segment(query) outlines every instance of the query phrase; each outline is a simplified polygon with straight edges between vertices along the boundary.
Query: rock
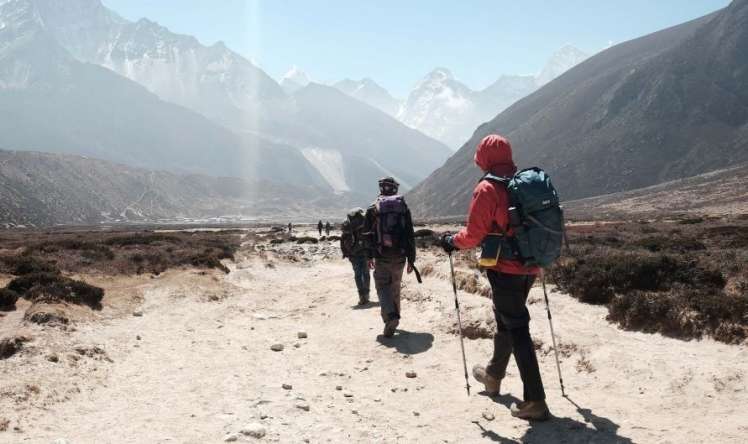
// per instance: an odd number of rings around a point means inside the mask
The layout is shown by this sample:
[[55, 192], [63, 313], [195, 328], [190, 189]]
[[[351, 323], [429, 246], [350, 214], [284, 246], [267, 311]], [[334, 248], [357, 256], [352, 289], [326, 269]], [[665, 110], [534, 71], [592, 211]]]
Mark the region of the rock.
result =
[[349, 392], [346, 392], [342, 395], [344, 395], [344, 397], [348, 398], [352, 398], [354, 395], [353, 394]]
[[352, 414], [357, 415], [359, 414], [358, 410], [355, 410], [355, 409], [351, 411]]
[[310, 406], [308, 403], [304, 402], [300, 402], [296, 404], [296, 406], [297, 408], [308, 412], [309, 410], [310, 412]]
[[141, 336], [140, 335], [136, 335], [136, 340], [141, 340]]
[[300, 339], [304, 339], [308, 337], [307, 333], [303, 331], [301, 331], [297, 333], [297, 337]]
[[224, 437], [224, 442], [234, 442], [238, 441], [239, 437], [239, 435], [235, 433], [230, 433]]
[[414, 371], [409, 371], [405, 374], [407, 378], [415, 378], [417, 377], [417, 373]]
[[284, 383], [283, 385], [282, 383], [282, 388], [286, 390], [290, 390], [294, 387], [290, 384]]
[[131, 314], [135, 317], [141, 317], [143, 316], [143, 312], [141, 311], [136, 311]]
[[59, 358], [58, 355], [54, 354], [48, 355], [46, 359], [50, 362], [56, 363], [59, 362]]
[[416, 411], [413, 411], [413, 415], [417, 417], [420, 416], [420, 412]]
[[296, 348], [300, 348], [301, 346], [301, 344], [299, 343], [295, 343], [294, 346]]
[[344, 388], [340, 385], [337, 385], [336, 388], [336, 390], [340, 391], [341, 390]]
[[259, 439], [266, 435], [266, 430], [261, 424], [257, 423], [251, 423], [240, 430], [241, 434]]
[[284, 345], [282, 344], [274, 344], [270, 347], [272, 351], [279, 352], [284, 350]]
[[495, 415], [491, 412], [487, 410], [482, 413], [483, 418], [487, 420], [488, 421], [492, 421], [495, 419]]

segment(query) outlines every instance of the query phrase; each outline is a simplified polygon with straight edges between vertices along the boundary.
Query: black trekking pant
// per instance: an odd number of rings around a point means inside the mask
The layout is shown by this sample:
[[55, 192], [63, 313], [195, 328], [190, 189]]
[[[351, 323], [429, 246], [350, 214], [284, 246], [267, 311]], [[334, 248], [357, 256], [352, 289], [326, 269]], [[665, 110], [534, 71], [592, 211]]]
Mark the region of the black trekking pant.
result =
[[538, 401], [546, 399], [534, 346], [529, 331], [530, 316], [526, 306], [527, 297], [535, 279], [533, 275], [511, 275], [487, 269], [487, 274], [492, 290], [492, 296], [497, 327], [497, 331], [494, 337], [494, 354], [486, 369], [488, 374], [500, 380], [504, 377], [510, 356], [514, 354], [515, 359], [524, 388], [523, 397], [525, 401]]

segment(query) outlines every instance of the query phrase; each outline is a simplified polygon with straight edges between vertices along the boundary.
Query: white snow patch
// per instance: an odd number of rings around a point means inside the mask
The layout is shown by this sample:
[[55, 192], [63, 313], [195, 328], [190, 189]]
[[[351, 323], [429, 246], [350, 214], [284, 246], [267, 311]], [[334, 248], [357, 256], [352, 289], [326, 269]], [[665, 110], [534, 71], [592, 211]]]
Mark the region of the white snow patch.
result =
[[314, 147], [307, 147], [300, 150], [304, 156], [320, 174], [333, 189], [336, 192], [342, 192], [351, 191], [346, 181], [342, 156], [339, 151]]

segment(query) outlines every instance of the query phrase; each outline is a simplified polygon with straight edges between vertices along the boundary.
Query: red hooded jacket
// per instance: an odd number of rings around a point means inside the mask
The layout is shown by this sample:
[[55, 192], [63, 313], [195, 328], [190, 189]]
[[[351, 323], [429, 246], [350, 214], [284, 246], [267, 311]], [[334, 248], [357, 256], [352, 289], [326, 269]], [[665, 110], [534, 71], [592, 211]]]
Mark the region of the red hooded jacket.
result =
[[[467, 225], [454, 236], [453, 241], [455, 246], [461, 249], [469, 249], [477, 247], [490, 232], [497, 232], [496, 227], [510, 235], [508, 208], [509, 208], [509, 194], [504, 186], [483, 179], [476, 185], [469, 209]], [[512, 150], [509, 141], [499, 135], [489, 135], [479, 143], [474, 159], [477, 166], [482, 170], [501, 177], [513, 176], [517, 169], [512, 158]], [[540, 267], [526, 267], [519, 261], [501, 259], [496, 266], [491, 269], [508, 274], [523, 275], [537, 275], [540, 271]]]

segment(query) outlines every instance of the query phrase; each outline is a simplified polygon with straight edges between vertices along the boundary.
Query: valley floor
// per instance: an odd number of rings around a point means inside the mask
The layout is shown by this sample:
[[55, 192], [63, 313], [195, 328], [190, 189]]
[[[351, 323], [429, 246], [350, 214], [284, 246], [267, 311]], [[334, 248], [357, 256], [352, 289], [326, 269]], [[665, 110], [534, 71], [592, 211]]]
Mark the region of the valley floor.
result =
[[[568, 398], [561, 397], [540, 287], [531, 294], [532, 331], [539, 346], [540, 365], [554, 419], [545, 423], [529, 423], [510, 417], [508, 407], [521, 393], [521, 383], [513, 363], [499, 399], [483, 396], [474, 380], [470, 398], [465, 393], [458, 337], [453, 334], [453, 301], [444, 257], [429, 253], [422, 261], [435, 267], [422, 286], [406, 276], [401, 329], [393, 339], [380, 338], [382, 325], [376, 304], [359, 310], [349, 263], [331, 255], [294, 263], [272, 255], [248, 255], [237, 261], [229, 275], [184, 270], [167, 272], [158, 277], [98, 281], [108, 289], [100, 319], [78, 323], [73, 331], [63, 333], [51, 328], [20, 326], [21, 308], [0, 320], [2, 335], [21, 327], [34, 338], [22, 352], [0, 363], [0, 420], [8, 419], [8, 430], [0, 433], [0, 443], [49, 443], [61, 438], [70, 443], [219, 443], [234, 433], [240, 442], [257, 440], [239, 432], [255, 422], [266, 430], [263, 440], [281, 442], [385, 442], [616, 443], [743, 442], [748, 432], [747, 347], [723, 345], [709, 340], [685, 342], [654, 335], [621, 331], [605, 320], [606, 309], [582, 304], [564, 294], [551, 294], [556, 331], [563, 345], [562, 365]], [[466, 321], [491, 314], [488, 299], [462, 292]], [[493, 345], [490, 339], [465, 340], [469, 366], [487, 361]], [[284, 344], [282, 352], [271, 351], [272, 344]], [[60, 361], [48, 361], [54, 351]], [[412, 370], [418, 377], [405, 377]]]

